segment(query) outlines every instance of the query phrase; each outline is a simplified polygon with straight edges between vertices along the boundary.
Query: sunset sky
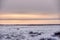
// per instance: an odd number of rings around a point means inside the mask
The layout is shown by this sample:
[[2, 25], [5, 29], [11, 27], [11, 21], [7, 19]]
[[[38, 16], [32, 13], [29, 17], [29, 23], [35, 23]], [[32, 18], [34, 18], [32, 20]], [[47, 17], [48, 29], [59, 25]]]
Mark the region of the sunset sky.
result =
[[60, 24], [59, 16], [56, 14], [20, 14], [22, 13], [19, 14], [15, 13], [17, 14], [7, 13], [4, 13], [0, 14], [0, 24]]
[[[0, 24], [8, 24], [11, 23], [14, 24], [15, 23], [15, 24], [18, 23], [18, 24], [59, 24], [60, 23], [59, 16], [60, 16], [60, 13], [59, 13], [59, 5], [58, 5], [58, 0], [0, 0], [0, 2], [1, 4], [0, 4], [1, 6], [0, 6]], [[32, 20], [23, 20], [23, 19], [32, 19]], [[14, 20], [14, 19], [19, 19], [19, 20]], [[39, 19], [39, 20], [34, 20], [34, 19]], [[9, 19], [13, 19], [13, 20], [9, 20]], [[58, 20], [54, 20], [54, 19], [58, 19]], [[48, 20], [46, 20], [47, 18]], [[53, 19], [52, 21], [51, 19]], [[21, 19], [22, 19], [22, 20]], [[43, 19], [43, 20], [42, 19]], [[50, 19], [50, 20], [49, 19]]]
[[6, 12], [58, 12], [59, 8], [58, 10], [59, 6], [58, 8], [58, 0], [1, 0], [1, 4], [2, 8], [1, 11]]

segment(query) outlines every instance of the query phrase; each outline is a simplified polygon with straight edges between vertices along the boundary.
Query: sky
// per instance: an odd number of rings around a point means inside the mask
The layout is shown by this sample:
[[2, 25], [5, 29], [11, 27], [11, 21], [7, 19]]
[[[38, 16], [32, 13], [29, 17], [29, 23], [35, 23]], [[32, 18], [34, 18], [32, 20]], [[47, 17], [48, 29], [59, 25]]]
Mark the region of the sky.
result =
[[1, 7], [2, 5], [1, 11], [6, 12], [58, 12], [58, 0], [2, 0]]

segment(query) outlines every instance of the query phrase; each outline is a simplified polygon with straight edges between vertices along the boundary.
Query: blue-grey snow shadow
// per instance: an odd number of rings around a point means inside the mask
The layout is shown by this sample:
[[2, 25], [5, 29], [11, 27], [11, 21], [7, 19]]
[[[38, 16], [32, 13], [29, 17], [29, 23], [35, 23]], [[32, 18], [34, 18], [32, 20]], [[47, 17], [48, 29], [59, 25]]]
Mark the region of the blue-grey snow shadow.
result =
[[60, 26], [58, 25], [59, 26], [55, 25], [56, 26], [51, 25], [53, 26], [0, 26], [0, 40], [60, 40], [60, 32], [59, 29], [60, 31]]

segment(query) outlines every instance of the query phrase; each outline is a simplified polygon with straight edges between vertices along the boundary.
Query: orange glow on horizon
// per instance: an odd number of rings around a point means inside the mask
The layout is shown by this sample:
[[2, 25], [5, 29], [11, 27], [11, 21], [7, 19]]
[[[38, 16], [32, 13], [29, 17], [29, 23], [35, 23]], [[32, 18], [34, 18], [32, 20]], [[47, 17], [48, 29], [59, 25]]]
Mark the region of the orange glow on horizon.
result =
[[[58, 14], [15, 14], [9, 13], [7, 14], [0, 14], [0, 19], [7, 19], [5, 18], [10, 19], [31, 19], [32, 17], [32, 19], [36, 18], [40, 19], [38, 18], [59, 18]], [[60, 20], [0, 20], [0, 24], [60, 24]]]

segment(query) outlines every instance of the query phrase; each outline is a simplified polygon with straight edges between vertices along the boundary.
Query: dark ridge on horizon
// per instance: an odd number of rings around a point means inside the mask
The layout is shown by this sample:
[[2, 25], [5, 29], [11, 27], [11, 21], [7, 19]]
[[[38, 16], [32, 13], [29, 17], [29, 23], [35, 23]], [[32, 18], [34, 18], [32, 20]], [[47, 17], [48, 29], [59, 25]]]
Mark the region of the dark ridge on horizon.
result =
[[60, 24], [0, 24], [0, 26], [60, 26]]
[[12, 19], [8, 18], [10, 19], [5, 18], [5, 19], [0, 18], [0, 20], [60, 20], [60, 18], [42, 18], [38, 19], [40, 18], [36, 18], [32, 19], [34, 18], [28, 19]]

